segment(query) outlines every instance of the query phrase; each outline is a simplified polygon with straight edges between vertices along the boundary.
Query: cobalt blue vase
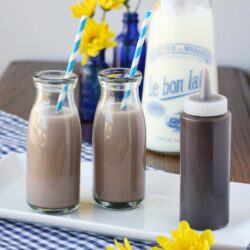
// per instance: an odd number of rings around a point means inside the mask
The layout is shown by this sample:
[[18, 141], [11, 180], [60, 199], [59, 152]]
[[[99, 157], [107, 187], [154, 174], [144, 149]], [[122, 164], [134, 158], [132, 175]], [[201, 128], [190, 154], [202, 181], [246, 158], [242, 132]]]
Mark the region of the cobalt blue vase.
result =
[[98, 101], [99, 101], [101, 89], [100, 91], [100, 85], [98, 79], [98, 75], [99, 71], [103, 69], [108, 68], [108, 64], [105, 61], [105, 50], [102, 50], [97, 57], [89, 57], [88, 62], [87, 64], [82, 66], [80, 76], [80, 105], [79, 109], [80, 117], [82, 121], [87, 121], [92, 122], [94, 119], [94, 117]]
[[[117, 40], [118, 44], [114, 49], [114, 57], [113, 59], [114, 67], [123, 67], [130, 68], [133, 60], [134, 54], [139, 36], [138, 25], [138, 15], [139, 14], [135, 13], [126, 12], [123, 16], [123, 29], [121, 33], [116, 38], [116, 42]], [[138, 66], [138, 70], [144, 75], [145, 64], [146, 56], [146, 43], [144, 43], [143, 49], [141, 55], [140, 61]], [[139, 88], [139, 92], [140, 100], [142, 97], [143, 85], [143, 81]]]

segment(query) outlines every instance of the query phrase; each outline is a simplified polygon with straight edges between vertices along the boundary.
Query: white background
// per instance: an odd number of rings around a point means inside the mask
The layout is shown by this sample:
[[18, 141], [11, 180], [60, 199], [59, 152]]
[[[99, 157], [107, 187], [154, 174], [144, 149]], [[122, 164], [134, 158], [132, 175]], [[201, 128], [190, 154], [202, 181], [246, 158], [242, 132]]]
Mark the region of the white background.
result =
[[[69, 10], [69, 6], [78, 0], [0, 0], [0, 75], [11, 61], [16, 60], [68, 60], [69, 53], [77, 26], [78, 20], [72, 18]], [[238, 67], [246, 70], [250, 72], [250, 0], [213, 0], [215, 22], [217, 59], [219, 65], [228, 65]], [[115, 32], [120, 32], [122, 24], [121, 19], [123, 10], [114, 11], [108, 15], [108, 21]], [[140, 10], [141, 18], [146, 9], [151, 9], [153, 5], [154, 0], [142, 0], [142, 4]], [[132, 5], [135, 6], [137, 0], [131, 0]], [[108, 61], [111, 61], [111, 52], [108, 56]]]

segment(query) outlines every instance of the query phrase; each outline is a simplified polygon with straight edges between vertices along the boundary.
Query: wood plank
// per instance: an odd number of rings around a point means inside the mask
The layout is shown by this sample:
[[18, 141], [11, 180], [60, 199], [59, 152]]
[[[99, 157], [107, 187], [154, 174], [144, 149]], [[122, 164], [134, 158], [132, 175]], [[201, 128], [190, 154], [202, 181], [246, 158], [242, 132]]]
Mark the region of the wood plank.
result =
[[[53, 69], [60, 70], [65, 70], [67, 64], [62, 62], [52, 62], [28, 61], [22, 62], [15, 62], [11, 63], [4, 73], [0, 81], [0, 109], [4, 110], [4, 111], [18, 115], [24, 119], [28, 119], [30, 112], [32, 106], [35, 99], [35, 89], [33, 81], [33, 74], [38, 71]], [[76, 89], [76, 102], [78, 103], [79, 98], [78, 95], [78, 86]], [[79, 70], [79, 65], [75, 68]]]
[[232, 69], [224, 68], [219, 71], [219, 77], [220, 81], [219, 90], [223, 95], [227, 96], [229, 109], [232, 113], [232, 160], [231, 158], [232, 169], [231, 180], [236, 181], [241, 180], [241, 182], [250, 183], [250, 100], [250, 86], [248, 81], [243, 72], [236, 69]]

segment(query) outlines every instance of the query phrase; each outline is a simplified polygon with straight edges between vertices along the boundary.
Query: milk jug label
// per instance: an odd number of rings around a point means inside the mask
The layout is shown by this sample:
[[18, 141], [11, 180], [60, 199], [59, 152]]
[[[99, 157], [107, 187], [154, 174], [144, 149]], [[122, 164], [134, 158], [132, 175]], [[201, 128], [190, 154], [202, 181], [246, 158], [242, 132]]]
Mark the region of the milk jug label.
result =
[[189, 70], [187, 77], [174, 79], [166, 75], [162, 77], [150, 76], [148, 86], [148, 93], [143, 94], [148, 96], [148, 100], [152, 100], [147, 103], [146, 108], [150, 116], [155, 117], [162, 117], [168, 114], [165, 120], [165, 124], [168, 128], [174, 132], [179, 132], [180, 126], [179, 116], [179, 112], [171, 113], [170, 108], [165, 107], [164, 102], [172, 100], [176, 100], [176, 99], [185, 97], [185, 96], [199, 92], [202, 80], [203, 75], [203, 71], [199, 71], [193, 70]]
[[[186, 78], [172, 79], [168, 78], [170, 77], [165, 76], [161, 79], [152, 76], [150, 77], [149, 86], [149, 91], [148, 96], [157, 97], [162, 101], [178, 98], [195, 93], [200, 90], [199, 89], [201, 84], [202, 78], [202, 71], [198, 72], [198, 74], [194, 73], [194, 70], [190, 70], [189, 74]], [[185, 82], [185, 79], [188, 79], [188, 82]]]
[[211, 52], [207, 49], [197, 45], [192, 44], [180, 43], [174, 43], [170, 44], [166, 44], [158, 46], [152, 49], [149, 56], [150, 58], [151, 63], [160, 57], [169, 56], [187, 56], [192, 57], [205, 63], [211, 64], [212, 62], [212, 56]]

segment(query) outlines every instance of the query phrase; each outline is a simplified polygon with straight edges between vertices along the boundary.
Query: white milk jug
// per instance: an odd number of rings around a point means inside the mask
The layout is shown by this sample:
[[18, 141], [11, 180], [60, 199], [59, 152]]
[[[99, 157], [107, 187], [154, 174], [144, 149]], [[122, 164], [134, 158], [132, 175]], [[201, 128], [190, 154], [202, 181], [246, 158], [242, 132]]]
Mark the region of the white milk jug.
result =
[[150, 26], [144, 83], [143, 98], [143, 108], [145, 116], [147, 132], [147, 148], [154, 151], [176, 154], [180, 152], [180, 125], [179, 116], [183, 109], [183, 103], [185, 96], [199, 92], [205, 67], [209, 72], [211, 83], [212, 92], [217, 94], [218, 90], [217, 70], [215, 58], [214, 31], [213, 17], [210, 0], [156, 0]]

